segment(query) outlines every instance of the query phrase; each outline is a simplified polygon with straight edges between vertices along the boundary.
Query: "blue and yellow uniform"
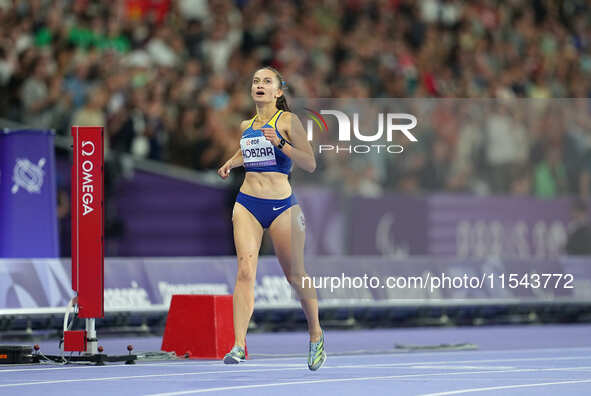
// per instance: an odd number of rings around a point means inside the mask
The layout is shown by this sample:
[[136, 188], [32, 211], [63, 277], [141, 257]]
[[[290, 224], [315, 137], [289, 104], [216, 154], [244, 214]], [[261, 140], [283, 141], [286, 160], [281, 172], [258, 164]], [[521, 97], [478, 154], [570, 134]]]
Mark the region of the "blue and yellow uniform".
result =
[[[274, 128], [279, 138], [283, 138], [277, 128], [277, 121], [284, 112], [283, 110], [278, 110], [270, 120], [260, 129], [253, 129], [253, 125], [257, 117], [256, 116], [251, 119], [248, 126], [242, 134], [240, 142], [244, 167], [246, 172], [277, 172], [289, 175], [292, 168], [292, 161], [288, 156], [266, 139], [261, 129], [264, 128]], [[281, 213], [297, 203], [294, 195], [284, 199], [265, 199], [255, 197], [239, 192], [237, 196], [236, 200], [254, 215], [263, 228], [268, 228], [271, 224]]]
[[260, 129], [253, 129], [252, 127], [256, 119], [256, 116], [251, 119], [248, 126], [243, 133], [240, 141], [245, 171], [258, 172], [277, 172], [287, 174], [291, 173], [292, 164], [292, 160], [279, 149], [266, 139], [262, 131], [263, 128], [274, 128], [279, 138], [283, 138], [276, 127], [278, 120], [285, 111], [279, 109], [272, 118]]

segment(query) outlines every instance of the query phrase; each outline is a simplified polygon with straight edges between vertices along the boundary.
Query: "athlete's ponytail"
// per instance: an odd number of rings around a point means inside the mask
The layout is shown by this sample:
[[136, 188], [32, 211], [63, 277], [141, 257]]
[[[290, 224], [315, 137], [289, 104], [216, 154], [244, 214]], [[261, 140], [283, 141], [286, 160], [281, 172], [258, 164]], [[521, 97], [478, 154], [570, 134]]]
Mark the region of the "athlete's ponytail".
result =
[[284, 94], [283, 96], [278, 97], [276, 103], [276, 107], [280, 110], [288, 111], [289, 112], [290, 110], [288, 106], [287, 101]]
[[[285, 92], [288, 88], [286, 83], [281, 74], [274, 68], [270, 66], [267, 66], [262, 69], [266, 69], [270, 70], [275, 73], [276, 77], [278, 78], [281, 89]], [[277, 98], [276, 102], [276, 106], [279, 110], [290, 111], [285, 95], [286, 94], [284, 94]]]

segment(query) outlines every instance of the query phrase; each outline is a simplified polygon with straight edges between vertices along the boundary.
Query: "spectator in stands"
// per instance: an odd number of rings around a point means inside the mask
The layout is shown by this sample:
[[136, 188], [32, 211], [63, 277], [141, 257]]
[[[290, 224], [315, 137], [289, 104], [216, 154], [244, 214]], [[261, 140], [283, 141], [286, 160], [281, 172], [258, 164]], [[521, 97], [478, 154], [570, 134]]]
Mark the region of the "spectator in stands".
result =
[[568, 226], [568, 234], [567, 243], [565, 249], [566, 254], [571, 255], [591, 255], [591, 224], [589, 220], [588, 205], [583, 199], [576, 199], [571, 210], [571, 221]]
[[516, 117], [511, 112], [509, 103], [496, 103], [486, 107], [488, 111], [492, 111], [492, 114], [485, 117], [485, 140], [486, 160], [488, 168], [491, 188], [494, 193], [503, 193], [508, 191], [511, 178], [511, 172], [515, 167], [524, 165], [527, 161], [529, 157], [529, 143], [526, 129]]
[[146, 125], [144, 133], [149, 142], [149, 151], [148, 158], [155, 160], [164, 160], [166, 151], [166, 146], [168, 145], [169, 135], [165, 128], [164, 113], [164, 107], [161, 99], [155, 97], [148, 103], [146, 113]]
[[94, 87], [89, 93], [89, 99], [83, 107], [75, 113], [72, 119], [72, 125], [85, 126], [106, 126], [106, 119], [104, 109], [106, 102], [106, 91], [101, 87]]
[[130, 153], [140, 158], [148, 157], [150, 149], [149, 141], [145, 135], [146, 125], [146, 112], [148, 105], [147, 93], [145, 88], [139, 87], [132, 92], [132, 108], [125, 112], [125, 120], [122, 124], [119, 130], [115, 131], [112, 137], [112, 147], [118, 151]]
[[21, 98], [24, 108], [24, 112], [23, 121], [31, 126], [41, 128], [50, 128], [53, 124], [54, 108], [60, 97], [61, 91], [61, 87], [58, 83], [48, 86], [48, 66], [42, 58], [37, 58], [32, 65], [32, 73], [24, 82], [21, 92]]
[[198, 110], [194, 107], [190, 107], [182, 110], [179, 120], [178, 128], [174, 128], [172, 133], [169, 147], [170, 151], [169, 155], [171, 162], [177, 165], [189, 168], [198, 169], [198, 155], [197, 148], [199, 137], [199, 131], [198, 126], [201, 121]]
[[426, 166], [422, 169], [421, 182], [423, 189], [430, 191], [437, 191], [446, 189], [448, 185], [448, 176], [450, 171], [452, 154], [450, 151], [450, 145], [442, 139], [436, 139], [432, 147], [432, 151], [428, 157], [427, 160]]
[[[186, 109], [191, 108], [204, 115], [210, 107], [220, 112], [218, 130], [199, 124], [196, 169], [215, 168], [226, 139], [237, 130], [235, 121], [245, 110], [238, 93], [248, 77], [244, 73], [266, 63], [278, 66], [290, 83], [292, 95], [307, 97], [466, 97], [470, 98], [493, 97], [502, 99], [564, 97], [588, 98], [591, 84], [589, 2], [581, 0], [519, 2], [426, 0], [319, 2], [309, 1], [279, 2], [216, 0], [190, 0], [147, 2], [28, 1], [16, 0], [2, 3], [0, 14], [0, 116], [38, 127], [53, 128], [66, 136], [73, 110], [88, 109], [93, 85], [105, 88], [107, 132], [112, 148], [141, 157], [187, 164], [186, 159], [176, 161], [177, 128]], [[531, 171], [533, 192], [549, 187], [545, 148], [553, 129], [543, 128], [548, 123], [524, 119], [511, 103], [499, 106], [492, 115], [468, 122], [445, 105], [433, 112], [438, 121], [417, 144], [405, 148], [405, 163], [396, 160], [374, 161], [358, 169], [374, 169], [380, 188], [397, 188], [404, 174], [406, 190], [436, 189], [501, 193], [527, 191], [525, 180], [515, 181], [511, 172], [527, 163], [546, 163]], [[591, 148], [589, 107], [584, 104], [564, 118], [569, 121], [560, 143], [568, 180], [565, 192], [590, 194], [589, 152]], [[436, 144], [434, 155], [447, 150], [445, 166], [424, 169], [431, 151], [431, 132], [446, 145]], [[329, 179], [339, 172], [327, 168]]]
[[90, 66], [87, 60], [79, 60], [77, 65], [75, 66], [75, 70], [73, 74], [65, 79], [64, 83], [65, 89], [72, 97], [73, 101], [74, 110], [76, 110], [84, 105], [90, 98], [88, 98], [88, 92], [91, 87], [91, 81], [89, 77], [90, 70]]
[[568, 183], [566, 171], [563, 161], [561, 147], [552, 146], [546, 148], [545, 157], [543, 161], [537, 165], [534, 171], [534, 187], [535, 195], [540, 198], [555, 198], [568, 192]]
[[527, 166], [516, 167], [512, 172], [512, 179], [509, 191], [510, 195], [517, 196], [527, 196], [531, 195], [531, 169]]

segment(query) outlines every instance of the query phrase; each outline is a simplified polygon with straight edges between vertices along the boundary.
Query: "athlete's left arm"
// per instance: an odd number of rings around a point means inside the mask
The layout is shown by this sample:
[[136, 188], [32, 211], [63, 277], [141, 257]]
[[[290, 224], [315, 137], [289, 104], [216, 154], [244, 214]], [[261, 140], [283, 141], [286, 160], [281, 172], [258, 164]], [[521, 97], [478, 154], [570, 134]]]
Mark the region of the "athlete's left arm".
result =
[[[295, 162], [297, 166], [311, 173], [316, 169], [316, 162], [313, 149], [307, 138], [307, 135], [298, 116], [290, 112], [284, 112], [278, 121], [277, 128], [281, 135], [289, 141], [291, 145], [286, 143], [282, 149], [283, 152]], [[269, 133], [264, 131], [266, 137], [270, 140], [273, 145], [277, 147], [280, 143], [280, 139], [276, 134], [274, 130], [270, 128]]]

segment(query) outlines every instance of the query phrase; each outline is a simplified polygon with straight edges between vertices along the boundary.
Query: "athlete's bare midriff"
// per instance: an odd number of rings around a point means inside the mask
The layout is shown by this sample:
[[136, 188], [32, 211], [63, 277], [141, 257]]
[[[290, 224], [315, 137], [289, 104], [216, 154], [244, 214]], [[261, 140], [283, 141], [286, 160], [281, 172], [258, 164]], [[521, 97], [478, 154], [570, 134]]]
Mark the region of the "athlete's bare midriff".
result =
[[240, 189], [241, 192], [255, 197], [266, 199], [284, 199], [289, 197], [292, 193], [291, 185], [288, 180], [288, 175], [278, 172], [246, 172], [246, 176]]

